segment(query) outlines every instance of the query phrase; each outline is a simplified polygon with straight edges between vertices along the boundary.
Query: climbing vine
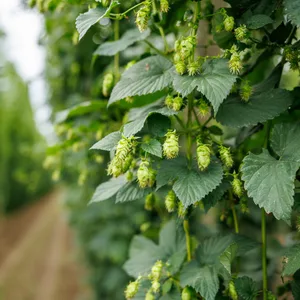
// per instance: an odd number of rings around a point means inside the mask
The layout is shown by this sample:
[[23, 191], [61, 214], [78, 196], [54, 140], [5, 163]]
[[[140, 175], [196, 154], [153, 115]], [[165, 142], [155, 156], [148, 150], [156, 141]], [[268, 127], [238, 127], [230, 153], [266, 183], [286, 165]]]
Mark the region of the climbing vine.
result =
[[[292, 294], [297, 300], [300, 296], [299, 220], [300, 114], [299, 89], [299, 46], [300, 4], [295, 0], [278, 1], [274, 0], [229, 0], [219, 9], [210, 1], [182, 1], [154, 0], [121, 2], [113, 1], [90, 1], [88, 10], [77, 17], [76, 26], [80, 43], [92, 26], [112, 26], [111, 40], [100, 44], [94, 53], [94, 60], [114, 58], [110, 68], [105, 71], [102, 87], [102, 96], [108, 100], [108, 111], [117, 111], [124, 121], [118, 130], [110, 133], [90, 147], [92, 152], [108, 151], [111, 158], [106, 168], [110, 179], [97, 187], [90, 202], [115, 201], [118, 206], [125, 202], [144, 201], [145, 210], [158, 214], [162, 223], [157, 241], [141, 235], [134, 236], [124, 268], [133, 279], [124, 291], [126, 299], [267, 299], [274, 299]], [[276, 255], [267, 249], [274, 234], [267, 227], [267, 223], [290, 232], [291, 238], [277, 248]], [[218, 228], [204, 233], [198, 221], [204, 221], [211, 216]], [[274, 276], [276, 267], [280, 262], [282, 281]], [[255, 270], [249, 266], [249, 262], [259, 257], [259, 266], [255, 261]], [[260, 236], [251, 233], [257, 227], [260, 226]], [[129, 28], [124, 32], [123, 25]]]

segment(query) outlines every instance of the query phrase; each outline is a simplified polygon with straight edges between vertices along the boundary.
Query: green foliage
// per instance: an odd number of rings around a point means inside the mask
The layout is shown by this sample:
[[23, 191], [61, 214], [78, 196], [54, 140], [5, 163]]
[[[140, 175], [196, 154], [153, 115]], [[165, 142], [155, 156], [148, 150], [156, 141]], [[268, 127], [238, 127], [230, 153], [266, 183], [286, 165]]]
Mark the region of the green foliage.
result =
[[[285, 77], [294, 76], [299, 83], [299, 66], [298, 1], [228, 0], [229, 5], [216, 10], [210, 1], [147, 1], [98, 2], [88, 7], [82, 6], [85, 12], [77, 17], [76, 24], [81, 40], [78, 46], [80, 51], [75, 79], [70, 93], [86, 95], [86, 86], [91, 85], [88, 98], [96, 99], [86, 105], [69, 97], [65, 97], [75, 106], [62, 114], [61, 120], [67, 128], [64, 133], [66, 138], [58, 150], [65, 150], [77, 143], [83, 143], [86, 150], [92, 145], [90, 152], [72, 159], [71, 166], [85, 159], [85, 172], [95, 169], [86, 182], [90, 191], [101, 181], [90, 202], [98, 202], [100, 212], [103, 205], [120, 202], [117, 206], [138, 207], [143, 204], [148, 212], [142, 216], [149, 221], [142, 224], [131, 244], [129, 257], [124, 266], [126, 272], [137, 280], [126, 289], [126, 297], [136, 299], [175, 299], [190, 296], [187, 290], [196, 298], [213, 299], [255, 299], [260, 291], [264, 300], [273, 296], [267, 279], [277, 281], [274, 269], [280, 253], [266, 242], [277, 219], [291, 224], [294, 238], [299, 239], [293, 228], [299, 227], [299, 222], [295, 223], [298, 205], [293, 206], [299, 190], [299, 171], [300, 163], [299, 140], [300, 136], [298, 91], [291, 85], [286, 89]], [[299, 268], [296, 251], [291, 251], [285, 265], [284, 275], [293, 275]], [[256, 261], [261, 261], [257, 254], [257, 242], [239, 235], [239, 231], [262, 243], [262, 269]], [[285, 292], [298, 293], [295, 281], [287, 286]], [[134, 220], [134, 215], [117, 215], [122, 219]], [[89, 159], [97, 154], [100, 167]], [[106, 179], [105, 169], [116, 178]], [[266, 226], [266, 213], [271, 214], [268, 218], [271, 226]], [[222, 48], [212, 53], [211, 45]], [[96, 55], [108, 56], [104, 61]], [[262, 208], [261, 221], [258, 208]], [[202, 220], [209, 224], [205, 229]], [[246, 260], [238, 258], [247, 254]], [[107, 299], [115, 299], [114, 293]], [[102, 109], [108, 103], [108, 110]], [[102, 151], [109, 151], [109, 157]], [[210, 215], [204, 219], [204, 212]], [[119, 222], [111, 220], [114, 226]]]
[[286, 263], [284, 264], [284, 268], [282, 274], [284, 276], [289, 275], [293, 275], [299, 268], [300, 270], [300, 245], [298, 244], [297, 244], [288, 249], [288, 250], [286, 254]]

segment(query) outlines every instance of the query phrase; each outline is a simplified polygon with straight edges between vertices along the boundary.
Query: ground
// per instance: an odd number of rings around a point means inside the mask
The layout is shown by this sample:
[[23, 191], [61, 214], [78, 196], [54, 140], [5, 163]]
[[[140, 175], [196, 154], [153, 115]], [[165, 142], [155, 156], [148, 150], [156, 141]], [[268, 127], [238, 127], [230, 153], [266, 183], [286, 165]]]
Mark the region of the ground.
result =
[[79, 254], [74, 240], [74, 236], [68, 225], [61, 203], [63, 195], [63, 191], [57, 191], [48, 195], [35, 204], [20, 211], [4, 219], [0, 219], [0, 300], [87, 300], [91, 299], [90, 295], [86, 282], [86, 273], [84, 269], [83, 264], [79, 263]]

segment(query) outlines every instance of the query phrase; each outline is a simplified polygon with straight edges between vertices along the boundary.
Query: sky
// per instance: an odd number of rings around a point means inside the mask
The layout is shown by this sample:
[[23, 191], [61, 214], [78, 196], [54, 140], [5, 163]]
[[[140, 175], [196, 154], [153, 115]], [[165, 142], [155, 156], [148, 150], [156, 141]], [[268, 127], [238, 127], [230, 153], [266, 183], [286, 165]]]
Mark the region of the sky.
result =
[[5, 32], [6, 36], [4, 47], [7, 59], [13, 62], [18, 72], [27, 83], [28, 81], [30, 98], [34, 112], [36, 122], [40, 131], [48, 138], [53, 134], [53, 129], [49, 120], [51, 112], [51, 110], [46, 101], [47, 88], [42, 76], [45, 66], [45, 52], [42, 46], [38, 45], [39, 38], [43, 32], [43, 17], [35, 10], [28, 9], [21, 5], [21, 0], [0, 0], [0, 28]]

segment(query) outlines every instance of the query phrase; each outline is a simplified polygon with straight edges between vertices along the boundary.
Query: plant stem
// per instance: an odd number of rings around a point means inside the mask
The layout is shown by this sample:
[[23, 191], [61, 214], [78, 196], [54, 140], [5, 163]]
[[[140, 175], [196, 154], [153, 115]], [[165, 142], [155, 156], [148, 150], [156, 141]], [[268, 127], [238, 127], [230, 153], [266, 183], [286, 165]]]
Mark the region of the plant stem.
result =
[[266, 216], [265, 211], [263, 208], [261, 211], [261, 225], [262, 245], [262, 260], [263, 280], [263, 299], [266, 300], [267, 300], [268, 279], [267, 270], [267, 253], [266, 234]]
[[191, 244], [189, 230], [189, 222], [188, 220], [184, 220], [183, 226], [184, 228], [186, 240], [187, 256], [187, 261], [191, 261], [192, 257], [191, 256]]
[[203, 127], [205, 127], [213, 118], [213, 116], [211, 116], [203, 123]]
[[[116, 53], [114, 57], [114, 63], [115, 81], [117, 82], [119, 80], [120, 74], [120, 65], [119, 67], [120, 62], [120, 58], [119, 53]], [[119, 40], [120, 36], [120, 27], [119, 20], [115, 20], [114, 23], [114, 39], [115, 41]], [[119, 8], [116, 9], [119, 10]]]
[[182, 120], [181, 119], [178, 115], [174, 115], [175, 118], [180, 125], [185, 131], [186, 127]]
[[[137, 4], [134, 6], [130, 8], [126, 11], [120, 14], [123, 18], [124, 15], [125, 17], [127, 13], [144, 4], [144, 2], [140, 2], [142, 3]], [[118, 15], [118, 13], [116, 14], [112, 13], [109, 15], [116, 16]]]
[[163, 56], [168, 59], [170, 58], [167, 56], [167, 55], [157, 48], [150, 42], [146, 40], [144, 40], [144, 44], [145, 42], [149, 47], [162, 56]]
[[193, 113], [197, 123], [201, 129], [202, 125], [199, 120], [198, 117], [197, 113], [195, 109], [195, 107], [193, 107]]
[[230, 190], [229, 193], [229, 197], [231, 204], [231, 208], [233, 216], [235, 231], [236, 234], [240, 233], [239, 232], [239, 228], [238, 219], [234, 203], [233, 202], [233, 197], [232, 190]]
[[[192, 122], [193, 101], [193, 94], [190, 94], [188, 98], [188, 116], [187, 125], [187, 129], [190, 129]], [[187, 155], [189, 162], [189, 163], [190, 168], [192, 164], [192, 133], [190, 132], [188, 132], [187, 137]]]

